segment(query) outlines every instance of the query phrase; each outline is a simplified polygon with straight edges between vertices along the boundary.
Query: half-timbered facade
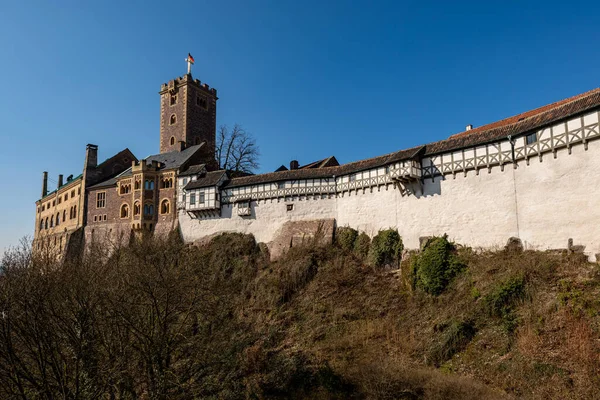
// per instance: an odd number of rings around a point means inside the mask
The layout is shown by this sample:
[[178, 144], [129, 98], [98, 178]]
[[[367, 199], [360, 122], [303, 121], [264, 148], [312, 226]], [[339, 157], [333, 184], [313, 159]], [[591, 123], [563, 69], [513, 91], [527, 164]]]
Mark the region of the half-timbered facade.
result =
[[[398, 229], [408, 247], [417, 247], [419, 237], [446, 234], [459, 242], [476, 247], [501, 247], [512, 235], [521, 238], [527, 247], [536, 249], [565, 248], [569, 241], [586, 246], [586, 253], [592, 257], [600, 251], [600, 231], [595, 222], [600, 216], [595, 200], [600, 195], [590, 175], [600, 166], [600, 133], [599, 125], [600, 88], [502, 121], [466, 131], [441, 141], [358, 162], [315, 169], [294, 169], [265, 174], [230, 179], [219, 187], [221, 203], [220, 217], [215, 219], [189, 213], [187, 202], [180, 212], [180, 228], [186, 240], [193, 241], [224, 231], [240, 231], [254, 234], [259, 241], [272, 242], [281, 232], [281, 227], [287, 223], [333, 218], [338, 226], [348, 225], [373, 235], [379, 230], [391, 227]], [[180, 197], [187, 197], [187, 189], [181, 186]]]

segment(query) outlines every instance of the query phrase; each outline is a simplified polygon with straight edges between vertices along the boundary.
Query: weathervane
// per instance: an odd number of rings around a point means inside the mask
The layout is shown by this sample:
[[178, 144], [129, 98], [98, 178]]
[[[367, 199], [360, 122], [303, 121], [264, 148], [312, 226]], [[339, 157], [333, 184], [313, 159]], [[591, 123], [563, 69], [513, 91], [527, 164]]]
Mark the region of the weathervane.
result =
[[191, 74], [191, 65], [195, 64], [194, 63], [194, 59], [193, 56], [189, 53], [188, 52], [188, 56], [185, 60], [187, 63], [187, 74]]

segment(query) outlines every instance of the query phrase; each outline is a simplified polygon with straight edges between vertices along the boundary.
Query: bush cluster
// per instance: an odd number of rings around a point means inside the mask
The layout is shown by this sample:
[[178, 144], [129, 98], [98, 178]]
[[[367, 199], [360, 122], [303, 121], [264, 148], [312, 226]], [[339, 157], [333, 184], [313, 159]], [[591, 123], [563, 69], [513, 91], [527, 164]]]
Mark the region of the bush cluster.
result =
[[368, 254], [369, 263], [375, 267], [392, 266], [397, 266], [401, 258], [401, 255], [404, 248], [402, 240], [397, 230], [393, 229], [388, 229], [377, 232], [379, 233], [372, 240]]
[[413, 258], [411, 267], [413, 279], [413, 286], [419, 288], [432, 295], [438, 295], [443, 292], [452, 279], [462, 271], [465, 267], [458, 257], [454, 244], [448, 241], [446, 236], [432, 238], [421, 253]]
[[335, 235], [335, 240], [338, 245], [343, 249], [349, 251], [354, 249], [355, 242], [358, 236], [358, 231], [352, 228], [348, 227], [340, 227], [336, 229]]

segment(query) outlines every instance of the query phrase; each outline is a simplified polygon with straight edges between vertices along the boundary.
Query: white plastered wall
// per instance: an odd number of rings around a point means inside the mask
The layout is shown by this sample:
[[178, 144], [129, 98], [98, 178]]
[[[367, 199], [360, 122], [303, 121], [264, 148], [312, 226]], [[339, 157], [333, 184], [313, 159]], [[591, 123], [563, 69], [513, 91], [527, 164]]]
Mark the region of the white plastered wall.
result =
[[[509, 237], [520, 237], [527, 248], [540, 249], [566, 248], [569, 237], [574, 240], [574, 245], [586, 245], [585, 252], [591, 258], [600, 251], [600, 208], [596, 205], [600, 196], [600, 188], [594, 175], [600, 168], [600, 140], [591, 140], [585, 146], [582, 142], [573, 144], [570, 151], [566, 148], [556, 150], [556, 157], [550, 152], [532, 156], [529, 161], [519, 160], [514, 168], [512, 163], [480, 169], [478, 174], [473, 170], [424, 179], [421, 186], [417, 183], [412, 184], [412, 194], [404, 195], [400, 189], [389, 184], [330, 195], [271, 199], [252, 202], [252, 217], [241, 217], [236, 214], [235, 204], [224, 204], [220, 216], [195, 218], [184, 212], [180, 212], [180, 226], [185, 241], [195, 241], [219, 232], [232, 231], [254, 234], [258, 241], [271, 242], [284, 222], [335, 218], [338, 226], [350, 226], [373, 235], [379, 230], [396, 226], [408, 248], [418, 248], [420, 236], [448, 234], [453, 241], [473, 247], [498, 248], [504, 245]], [[479, 146], [476, 150], [468, 149], [423, 160], [423, 166], [441, 163], [447, 159], [454, 161], [498, 150]], [[598, 123], [598, 113], [592, 112], [582, 117], [576, 117], [567, 124], [569, 130], [577, 129], [582, 120], [586, 126]], [[510, 155], [510, 143], [504, 139], [498, 148]], [[551, 132], [547, 128], [538, 132], [538, 138], [542, 139]], [[563, 133], [560, 123], [553, 127], [555, 135]], [[338, 184], [349, 181], [348, 176], [338, 177]], [[517, 147], [524, 145], [524, 137], [519, 137], [516, 142]], [[293, 211], [287, 211], [286, 204], [294, 204]]]

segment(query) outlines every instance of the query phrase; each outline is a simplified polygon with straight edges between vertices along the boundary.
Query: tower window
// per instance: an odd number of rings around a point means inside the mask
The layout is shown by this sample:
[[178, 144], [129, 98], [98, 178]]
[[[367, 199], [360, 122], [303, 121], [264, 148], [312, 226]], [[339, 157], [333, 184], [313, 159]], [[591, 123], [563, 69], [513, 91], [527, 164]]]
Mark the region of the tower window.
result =
[[175, 143], [175, 138], [173, 137], [172, 136], [170, 140], [170, 144], [172, 147]]
[[170, 97], [170, 105], [172, 106], [176, 104], [177, 102], [177, 94], [172, 94]]
[[174, 125], [176, 123], [177, 119], [175, 114], [172, 114], [170, 118], [170, 125]]
[[146, 180], [145, 183], [145, 190], [154, 190], [154, 188], [155, 184], [153, 180]]
[[150, 204], [145, 204], [144, 207], [144, 215], [149, 216], [153, 215], [154, 213], [154, 205]]
[[140, 213], [140, 205], [137, 201], [134, 205], [134, 215], [139, 215]]
[[208, 103], [206, 97], [202, 96], [197, 96], [197, 105], [205, 109], [209, 108], [208, 107]]

